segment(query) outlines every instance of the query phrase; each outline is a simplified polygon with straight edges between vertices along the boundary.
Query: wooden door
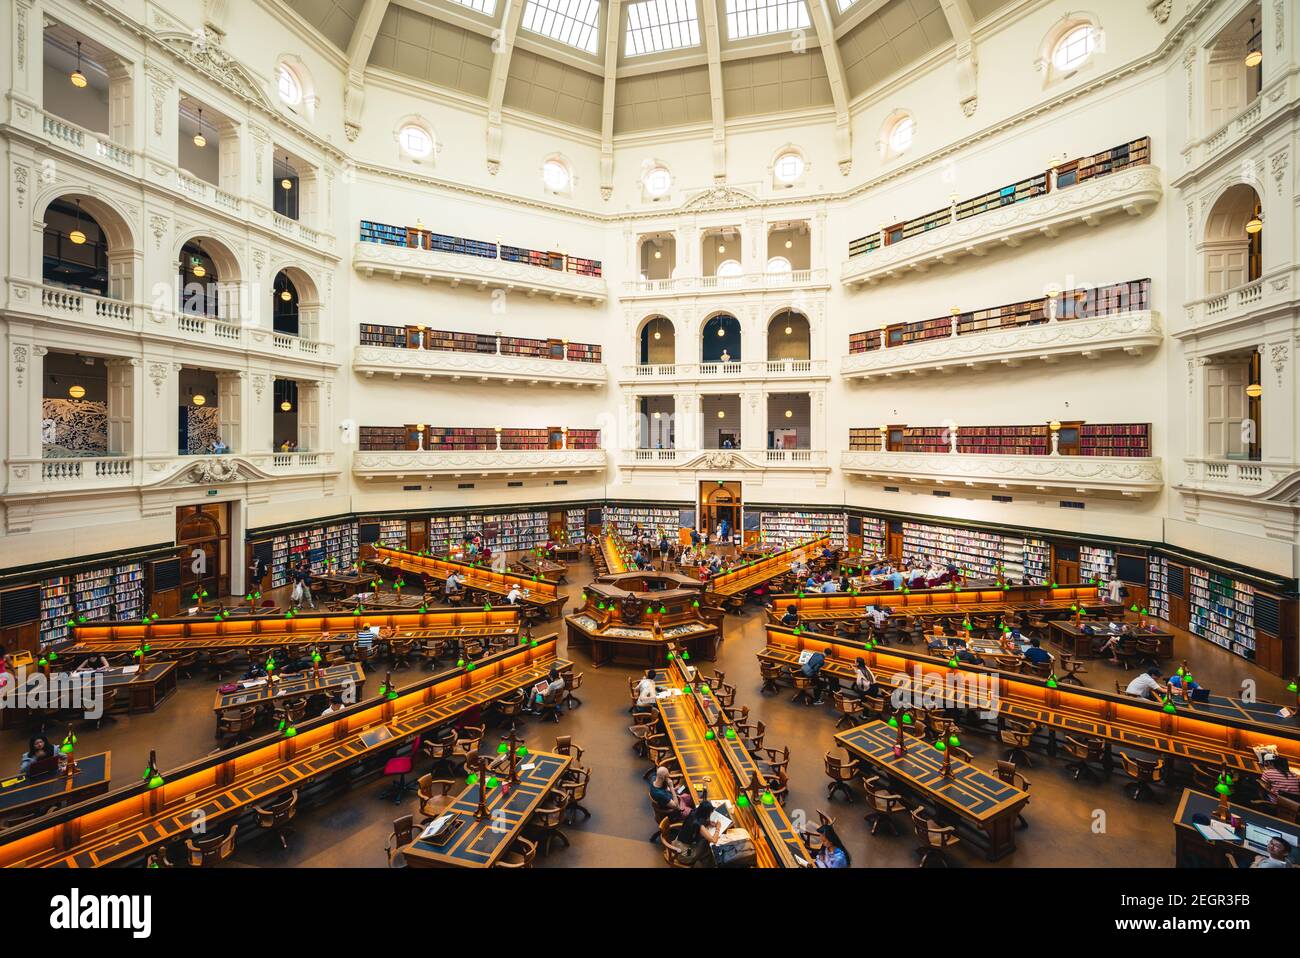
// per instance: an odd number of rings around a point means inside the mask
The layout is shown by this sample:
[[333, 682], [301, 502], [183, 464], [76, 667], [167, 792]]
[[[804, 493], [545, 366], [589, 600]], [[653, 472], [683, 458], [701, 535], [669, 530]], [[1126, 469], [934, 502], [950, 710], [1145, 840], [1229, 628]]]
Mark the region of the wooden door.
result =
[[1054, 566], [1054, 581], [1060, 585], [1077, 584], [1080, 580], [1080, 563], [1076, 560], [1057, 559]]
[[421, 519], [408, 520], [407, 547], [414, 551], [424, 551], [427, 547], [427, 520]]
[[900, 558], [903, 553], [903, 536], [901, 532], [888, 531], [886, 535], [886, 552], [891, 557]]
[[1206, 370], [1206, 456], [1210, 458], [1243, 457], [1248, 449], [1242, 441], [1242, 424], [1247, 412], [1247, 397], [1245, 391], [1248, 384], [1249, 372], [1247, 363], [1209, 365]]

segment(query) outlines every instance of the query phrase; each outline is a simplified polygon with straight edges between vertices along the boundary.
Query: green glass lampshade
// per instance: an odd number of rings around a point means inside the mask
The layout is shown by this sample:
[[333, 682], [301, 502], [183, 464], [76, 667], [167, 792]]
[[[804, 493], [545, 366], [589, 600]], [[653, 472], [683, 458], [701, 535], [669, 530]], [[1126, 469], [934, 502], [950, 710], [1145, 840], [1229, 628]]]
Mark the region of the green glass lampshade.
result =
[[457, 667], [464, 667], [466, 661], [462, 658], [457, 660]]
[[939, 740], [934, 743], [934, 748], [939, 751], [946, 751], [946, 746], [943, 740]]
[[747, 795], [743, 793], [738, 795], [736, 801], [737, 806], [741, 808], [746, 808], [750, 807], [751, 803]]
[[148, 781], [148, 789], [155, 789], [163, 785], [165, 780], [160, 774], [155, 773]]
[[496, 788], [499, 784], [499, 779], [495, 776], [490, 776], [487, 780], [486, 784], [489, 789]]
[[898, 728], [899, 722], [896, 716], [891, 716], [888, 720], [887, 724], [892, 728]]
[[1170, 714], [1176, 714], [1176, 708], [1171, 700], [1167, 699], [1163, 707], [1163, 712]]
[[666, 655], [667, 660], [672, 661], [675, 657], [675, 652], [669, 651]]
[[912, 714], [904, 711], [902, 721], [904, 725], [909, 725], [913, 724], [914, 720]]
[[297, 732], [296, 727], [291, 724], [284, 732], [285, 737], [292, 737], [296, 736]]
[[1131, 606], [1129, 611], [1136, 613], [1139, 611], [1139, 606], [1134, 602]]
[[705, 732], [705, 737], [706, 741], [711, 741], [715, 740], [716, 736], [715, 732], [711, 729]]
[[387, 690], [387, 685], [381, 684], [377, 693], [381, 696], [385, 695]]
[[683, 660], [685, 661], [690, 659], [690, 655], [689, 651], [683, 651], [681, 655]]
[[729, 740], [735, 740], [737, 736], [736, 731], [732, 728], [728, 727], [725, 732], [725, 737]]
[[479, 778], [477, 773], [472, 773], [467, 776], [466, 780], [466, 784], [470, 786], [477, 784]]
[[949, 736], [948, 741], [948, 745], [955, 747], [960, 747], [960, 741], [957, 735], [954, 733]]
[[694, 600], [692, 604], [693, 609], [694, 608], [699, 608], [699, 602], [698, 600]]
[[398, 696], [398, 692], [394, 689], [390, 689], [387, 696], [389, 700], [395, 700]]
[[701, 687], [701, 692], [704, 694], [711, 694], [711, 689], [708, 684], [702, 684]]
[[775, 804], [775, 796], [769, 791], [765, 791], [760, 795], [760, 800], [762, 804], [769, 807]]
[[476, 667], [475, 663], [471, 661], [465, 667], [467, 672], [473, 671]]
[[528, 748], [522, 744], [517, 747], [516, 754], [520, 757], [525, 757], [528, 753]]
[[1300, 690], [1300, 685], [1298, 685], [1296, 680], [1292, 680], [1292, 681], [1288, 683], [1287, 690], [1290, 692], [1294, 693]]
[[509, 747], [508, 742], [502, 741], [498, 746], [497, 753], [503, 755], [508, 753]]
[[74, 746], [70, 743], [64, 742], [60, 747], [60, 751], [65, 754], [69, 754], [73, 752]]
[[959, 664], [959, 660], [954, 656], [948, 662], [949, 667], [956, 668]]
[[1216, 793], [1226, 796], [1231, 795], [1231, 787], [1221, 781], [1215, 787]]
[[1050, 674], [1046, 682], [1046, 687], [1053, 689], [1058, 688], [1058, 683], [1056, 678], [1054, 674]]

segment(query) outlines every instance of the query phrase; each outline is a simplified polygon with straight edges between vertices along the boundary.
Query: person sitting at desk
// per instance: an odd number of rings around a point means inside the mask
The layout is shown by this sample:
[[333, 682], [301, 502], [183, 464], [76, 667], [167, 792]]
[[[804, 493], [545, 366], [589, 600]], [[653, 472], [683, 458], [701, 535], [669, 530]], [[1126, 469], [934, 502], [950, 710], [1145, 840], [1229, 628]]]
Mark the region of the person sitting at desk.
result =
[[1250, 867], [1255, 868], [1288, 868], [1292, 867], [1289, 861], [1292, 848], [1289, 842], [1279, 836], [1274, 836], [1269, 842], [1267, 848], [1268, 856], [1258, 856]]
[[848, 576], [846, 573], [842, 573], [839, 580], [838, 587], [838, 591], [843, 592], [849, 592], [851, 588], [851, 584]]
[[926, 571], [918, 566], [909, 570], [907, 577], [907, 583], [909, 588], [921, 588], [925, 587], [926, 581]]
[[961, 642], [959, 646], [954, 653], [956, 659], [960, 662], [973, 665], [984, 665], [984, 660], [978, 654], [968, 648], [965, 642]]
[[684, 792], [677, 791], [671, 784], [669, 768], [661, 766], [656, 769], [655, 775], [649, 790], [650, 797], [657, 807], [667, 810], [670, 821], [684, 821], [691, 813], [693, 809], [689, 796]]
[[74, 671], [76, 672], [103, 671], [110, 668], [108, 660], [102, 654], [97, 656], [89, 656], [83, 659], [77, 666]]
[[886, 577], [889, 581], [890, 587], [893, 591], [898, 591], [902, 589], [905, 579], [904, 575], [900, 570], [895, 569]]
[[636, 699], [636, 706], [644, 708], [655, 706], [657, 689], [653, 670], [648, 669], [635, 687]]
[[1170, 675], [1167, 681], [1167, 689], [1170, 696], [1177, 695], [1183, 696], [1185, 699], [1190, 697], [1191, 693], [1200, 688], [1199, 684], [1193, 680], [1188, 676], [1182, 676], [1175, 673]]
[[792, 628], [797, 627], [800, 622], [800, 617], [797, 605], [792, 604], [787, 606], [786, 613], [780, 618], [780, 624], [787, 627]]
[[445, 591], [448, 596], [457, 595], [463, 591], [463, 580], [458, 572], [453, 571], [448, 574], [445, 584]]
[[819, 591], [823, 593], [834, 593], [838, 591], [839, 587], [837, 582], [832, 578], [827, 578], [821, 585]]
[[327, 706], [320, 714], [322, 717], [334, 714], [343, 710], [344, 706], [343, 699], [340, 694], [335, 693], [331, 696]]
[[1126, 695], [1142, 699], [1151, 698], [1158, 702], [1162, 702], [1166, 686], [1159, 681], [1160, 670], [1153, 667], [1133, 679], [1125, 689]]
[[522, 591], [517, 583], [512, 585], [505, 598], [506, 603], [513, 605], [518, 604], [522, 599]]
[[710, 822], [715, 807], [709, 802], [706, 791], [701, 797], [700, 802], [684, 820], [675, 839], [683, 849], [679, 856], [682, 862], [689, 865], [695, 865], [706, 853], [709, 846], [720, 839], [722, 832], [721, 824]]
[[1032, 664], [1038, 664], [1049, 663], [1053, 660], [1050, 653], [1040, 647], [1040, 643], [1039, 638], [1035, 637], [1030, 639], [1030, 645], [1024, 650], [1023, 657], [1026, 661]]
[[850, 857], [843, 842], [830, 824], [826, 824], [819, 827], [817, 831], [821, 838], [821, 845], [814, 863], [817, 868], [849, 868], [851, 863]]
[[819, 651], [813, 653], [801, 666], [801, 674], [812, 679], [814, 687], [814, 704], [821, 704], [824, 697], [824, 681], [821, 674], [825, 659], [825, 655]]
[[20, 762], [19, 773], [25, 775], [36, 762], [47, 760], [55, 756], [56, 752], [45, 736], [38, 734], [31, 737], [29, 744], [29, 749], [21, 758]]
[[858, 693], [861, 698], [878, 693], [878, 687], [876, 678], [862, 657], [855, 659], [855, 674], [852, 687], [854, 691]]
[[888, 613], [878, 604], [874, 604], [865, 611], [865, 618], [867, 618], [873, 626], [879, 628], [884, 626], [888, 620]]
[[1275, 755], [1272, 759], [1264, 762], [1264, 768], [1260, 778], [1260, 783], [1266, 799], [1272, 804], [1276, 804], [1276, 796], [1280, 794], [1295, 800], [1300, 800], [1300, 777], [1290, 770], [1287, 759], [1281, 755]]

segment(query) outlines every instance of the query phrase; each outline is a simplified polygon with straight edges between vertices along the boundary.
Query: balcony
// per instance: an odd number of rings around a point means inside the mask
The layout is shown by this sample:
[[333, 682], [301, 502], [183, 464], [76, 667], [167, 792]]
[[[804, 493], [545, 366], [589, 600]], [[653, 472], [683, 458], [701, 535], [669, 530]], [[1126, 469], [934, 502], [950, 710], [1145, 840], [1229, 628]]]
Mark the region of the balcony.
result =
[[426, 283], [432, 281], [445, 282], [454, 287], [464, 285], [480, 290], [501, 289], [511, 292], [520, 292], [530, 297], [545, 295], [554, 300], [567, 300], [594, 305], [603, 304], [607, 297], [607, 287], [603, 277], [589, 276], [494, 258], [363, 241], [358, 241], [353, 250], [353, 268], [367, 278], [377, 274], [390, 276], [396, 280], [411, 278]]
[[891, 378], [900, 374], [919, 375], [933, 371], [949, 374], [957, 370], [1017, 367], [1026, 362], [1055, 363], [1067, 355], [1093, 359], [1110, 350], [1139, 356], [1146, 349], [1158, 348], [1164, 336], [1158, 314], [1150, 310], [1120, 312], [1088, 319], [1052, 320], [1035, 324], [1003, 327], [985, 331], [959, 334], [955, 321], [953, 334], [888, 347], [888, 336], [880, 335], [872, 339], [879, 347], [845, 357], [840, 365], [843, 378], [865, 381], [875, 377]]
[[1212, 334], [1245, 331], [1246, 327], [1255, 327], [1263, 320], [1278, 316], [1285, 316], [1294, 306], [1294, 270], [1285, 268], [1220, 293], [1186, 303], [1182, 322], [1169, 330], [1173, 337], [1182, 340], [1191, 340]]
[[337, 473], [332, 452], [269, 453], [252, 454], [199, 455], [144, 459], [130, 456], [111, 456], [9, 460], [7, 464], [7, 496], [77, 494], [139, 487], [144, 491], [189, 486], [215, 486], [223, 484], [257, 482], [286, 478], [322, 476]]
[[844, 474], [877, 481], [894, 482], [898, 481], [948, 487], [1018, 488], [1041, 492], [1064, 493], [1111, 493], [1131, 496], [1157, 492], [1163, 488], [1161, 461], [1159, 457], [1030, 455], [994, 455], [951, 453], [904, 453], [870, 451], [842, 453], [841, 466]]
[[1149, 165], [1139, 165], [1028, 199], [982, 215], [941, 225], [848, 259], [842, 266], [841, 281], [847, 286], [859, 288], [939, 266], [951, 265], [965, 255], [982, 256], [995, 249], [1015, 246], [1038, 237], [1053, 238], [1066, 229], [1081, 225], [1097, 226], [1107, 217], [1122, 211], [1136, 217], [1154, 207], [1162, 196], [1161, 170]]
[[824, 486], [830, 470], [827, 450], [791, 449], [726, 450], [714, 449], [629, 449], [619, 452], [619, 464], [625, 484], [637, 480], [672, 480], [714, 478], [722, 474], [760, 484], [767, 480], [779, 481], [795, 478], [805, 484]]
[[38, 110], [32, 118], [32, 122], [39, 118], [41, 137], [53, 146], [70, 151], [86, 160], [129, 175], [137, 175], [136, 154], [132, 151], [111, 142], [107, 136], [81, 127], [53, 114]]
[[1280, 75], [1267, 89], [1263, 90], [1235, 116], [1200, 140], [1190, 142], [1182, 148], [1183, 165], [1182, 172], [1171, 182], [1178, 190], [1190, 185], [1203, 174], [1208, 164], [1234, 156], [1241, 147], [1249, 148], [1265, 140], [1276, 121], [1289, 122], [1294, 110], [1295, 94], [1288, 95], [1288, 78]]
[[623, 382], [689, 383], [694, 382], [709, 383], [723, 381], [732, 382], [753, 381], [829, 379], [829, 365], [827, 360], [785, 360], [709, 363], [636, 364], [623, 367]]
[[440, 379], [458, 382], [467, 380], [533, 386], [548, 382], [554, 387], [568, 385], [579, 389], [585, 386], [604, 387], [608, 371], [603, 363], [596, 363], [506, 354], [435, 350], [361, 345], [353, 353], [353, 370], [369, 379], [377, 374], [390, 376], [394, 379], [409, 377], [425, 381]]
[[635, 299], [665, 297], [687, 294], [733, 293], [739, 291], [774, 290], [798, 288], [829, 288], [829, 274], [826, 268], [755, 273], [729, 277], [708, 276], [678, 277], [665, 279], [625, 281], [622, 285], [621, 299]]
[[601, 449], [580, 450], [556, 449], [546, 450], [422, 451], [357, 452], [353, 455], [352, 470], [355, 476], [368, 480], [470, 479], [477, 478], [515, 478], [548, 475], [604, 474], [606, 467], [606, 452]]
[[1282, 504], [1294, 509], [1293, 498], [1300, 487], [1300, 466], [1294, 463], [1252, 461], [1246, 460], [1185, 458], [1184, 463], [1184, 479], [1174, 487], [1184, 494], [1203, 495], [1215, 498], [1247, 500], [1264, 504]]

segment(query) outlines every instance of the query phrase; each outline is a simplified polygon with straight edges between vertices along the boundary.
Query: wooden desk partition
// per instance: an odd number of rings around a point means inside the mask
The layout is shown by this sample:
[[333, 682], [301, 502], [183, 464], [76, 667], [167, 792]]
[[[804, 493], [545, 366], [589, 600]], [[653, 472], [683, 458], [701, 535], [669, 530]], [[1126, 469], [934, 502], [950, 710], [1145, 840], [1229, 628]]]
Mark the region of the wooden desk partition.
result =
[[604, 560], [604, 574], [621, 574], [628, 571], [629, 567], [628, 563], [623, 557], [621, 543], [615, 533], [607, 533], [601, 537], [600, 544], [601, 555]]
[[127, 786], [0, 834], [0, 866], [96, 867], [137, 863], [158, 846], [183, 841], [200, 815], [213, 833], [251, 814], [251, 809], [293, 789], [325, 788], [331, 780], [352, 780], [358, 772], [376, 772], [398, 747], [469, 711], [536, 684], [553, 665], [567, 670], [572, 664], [557, 658], [554, 637], [535, 641], [487, 656], [468, 667], [447, 669], [397, 691], [397, 697], [374, 696], [334, 714], [301, 722], [292, 738], [274, 732], [163, 774], [166, 782], [152, 790], [134, 770], [123, 776]]
[[444, 582], [453, 571], [461, 575], [467, 588], [505, 596], [515, 584], [522, 590], [529, 590], [529, 596], [521, 601], [526, 605], [534, 605], [544, 608], [550, 616], [559, 615], [563, 601], [556, 581], [517, 573], [495, 571], [473, 564], [436, 556], [421, 556], [414, 553], [385, 547], [375, 547], [375, 562], [420, 574]]
[[74, 645], [59, 653], [75, 655], [131, 653], [145, 640], [154, 654], [200, 650], [213, 651], [244, 648], [320, 644], [323, 629], [330, 637], [325, 644], [351, 644], [359, 630], [374, 627], [394, 629], [400, 635], [415, 629], [453, 637], [468, 629], [488, 635], [514, 634], [519, 630], [519, 609], [508, 607], [486, 611], [435, 610], [423, 613], [390, 613], [369, 611], [356, 615], [344, 613], [282, 617], [243, 617], [217, 622], [192, 618], [155, 621], [148, 625], [133, 623], [102, 623], [74, 627]]
[[763, 559], [752, 560], [726, 573], [715, 576], [709, 581], [708, 592], [724, 598], [742, 593], [790, 571], [795, 562], [802, 557], [807, 561], [818, 558], [822, 550], [830, 544], [830, 537], [820, 537], [788, 548]]
[[997, 612], [1016, 611], [1032, 615], [1039, 611], [1048, 616], [1071, 614], [1071, 606], [1079, 606], [1085, 610], [1123, 611], [1124, 606], [1099, 598], [1096, 586], [1069, 585], [1065, 586], [1012, 586], [1005, 589], [948, 589], [912, 590], [905, 592], [876, 592], [813, 594], [775, 594], [771, 598], [774, 607], [782, 613], [790, 605], [795, 605], [801, 616], [810, 619], [843, 619], [861, 617], [868, 608], [877, 605], [889, 607], [896, 613], [928, 615], [993, 614]]
[[[700, 789], [708, 779], [709, 798], [714, 801], [725, 799], [731, 804], [731, 818], [749, 831], [754, 841], [758, 867], [783, 868], [808, 867], [812, 857], [778, 801], [768, 805], [751, 794], [747, 809], [737, 806], [737, 797], [754, 781], [765, 787], [767, 782], [740, 736], [728, 740], [724, 728], [732, 727], [712, 690], [704, 692], [698, 684], [690, 684], [679, 655], [671, 661], [668, 669], [655, 672], [659, 690], [674, 689], [681, 693], [661, 696], [657, 702], [668, 736], [695, 801], [699, 801]], [[705, 737], [710, 728], [716, 733], [711, 741]], [[680, 692], [689, 685], [689, 692]]]
[[[1057, 733], [1079, 738], [1096, 737], [1113, 744], [1212, 766], [1224, 765], [1255, 774], [1259, 769], [1251, 746], [1273, 745], [1292, 762], [1300, 762], [1300, 727], [1294, 717], [1266, 722], [1263, 717], [1178, 702], [1172, 715], [1159, 704], [1101, 690], [1075, 687], [1049, 687], [1048, 681], [971, 665], [948, 666], [947, 660], [896, 648], [866, 650], [862, 643], [831, 641], [810, 632], [797, 633], [771, 624], [767, 628], [767, 648], [758, 655], [764, 661], [793, 666], [802, 650], [823, 651], [827, 674], [849, 678], [854, 660], [862, 656], [882, 684], [897, 684], [899, 675], [925, 683], [944, 681], [958, 705], [983, 710], [988, 703], [982, 696], [992, 694], [999, 716], [1037, 724], [1049, 733], [1049, 748], [1054, 750]], [[984, 687], [976, 691], [977, 676], [984, 677]], [[964, 674], [970, 681], [958, 680]]]

